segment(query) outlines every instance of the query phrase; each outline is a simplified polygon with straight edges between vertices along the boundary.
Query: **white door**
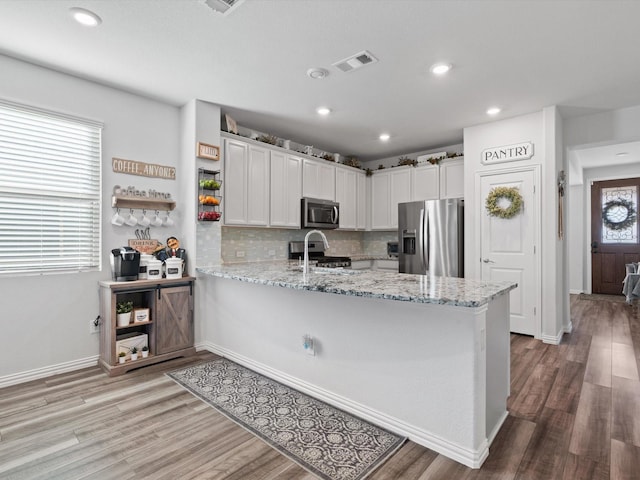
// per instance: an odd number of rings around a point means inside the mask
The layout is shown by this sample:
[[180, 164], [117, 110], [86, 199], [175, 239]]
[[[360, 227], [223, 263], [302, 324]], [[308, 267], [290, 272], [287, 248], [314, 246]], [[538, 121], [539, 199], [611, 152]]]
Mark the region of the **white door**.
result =
[[[511, 332], [531, 335], [539, 337], [541, 329], [539, 317], [540, 303], [537, 245], [538, 239], [538, 204], [536, 188], [537, 170], [530, 170], [480, 175], [480, 188], [481, 216], [480, 221], [481, 243], [481, 264], [482, 280], [491, 281], [509, 281], [518, 283], [518, 287], [510, 292], [510, 318]], [[500, 186], [517, 188], [523, 198], [523, 207], [520, 213], [508, 219], [491, 216], [486, 211], [485, 202], [492, 189]], [[508, 207], [508, 200], [500, 199], [498, 206]]]

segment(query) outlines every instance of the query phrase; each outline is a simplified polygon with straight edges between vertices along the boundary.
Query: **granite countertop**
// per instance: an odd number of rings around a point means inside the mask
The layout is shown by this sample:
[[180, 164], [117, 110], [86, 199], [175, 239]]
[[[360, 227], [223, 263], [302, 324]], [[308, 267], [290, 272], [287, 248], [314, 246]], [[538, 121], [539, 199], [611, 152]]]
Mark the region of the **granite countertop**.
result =
[[432, 277], [424, 275], [402, 274], [383, 271], [349, 270], [312, 268], [305, 277], [296, 262], [278, 261], [235, 264], [225, 264], [196, 268], [197, 272], [206, 275], [272, 286], [345, 295], [422, 303], [447, 305], [465, 307], [479, 307], [517, 287], [517, 284], [510, 282], [486, 282], [477, 280], [448, 277]]
[[387, 255], [359, 254], [344, 255], [349, 256], [352, 261], [380, 260], [385, 260], [398, 261], [398, 257], [394, 257]]

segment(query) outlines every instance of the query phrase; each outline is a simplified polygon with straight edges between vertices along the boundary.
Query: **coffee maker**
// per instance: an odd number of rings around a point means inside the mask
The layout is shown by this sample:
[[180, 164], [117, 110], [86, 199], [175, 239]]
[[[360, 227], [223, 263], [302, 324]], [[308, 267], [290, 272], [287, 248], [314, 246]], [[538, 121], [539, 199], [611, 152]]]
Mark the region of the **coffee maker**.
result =
[[120, 247], [111, 251], [111, 256], [110, 261], [111, 265], [112, 277], [114, 281], [133, 281], [138, 280], [140, 257], [140, 253], [131, 247]]

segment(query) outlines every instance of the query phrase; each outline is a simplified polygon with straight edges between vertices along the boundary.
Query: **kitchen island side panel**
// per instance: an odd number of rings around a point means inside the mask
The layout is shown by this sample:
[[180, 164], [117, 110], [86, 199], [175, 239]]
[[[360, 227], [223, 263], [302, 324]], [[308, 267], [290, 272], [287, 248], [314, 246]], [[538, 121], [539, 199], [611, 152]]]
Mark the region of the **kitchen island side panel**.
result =
[[[407, 436], [417, 442], [471, 467], [479, 467], [488, 453], [486, 411], [487, 407], [485, 334], [494, 332], [485, 328], [486, 306], [470, 308], [408, 302], [280, 288], [221, 278], [202, 276], [213, 309], [202, 321], [207, 346], [213, 351], [314, 395], [326, 401]], [[316, 356], [306, 355], [301, 339], [307, 333], [315, 340]], [[506, 397], [492, 407], [506, 412]], [[496, 335], [509, 336], [508, 328]], [[508, 357], [492, 361], [509, 363]]]

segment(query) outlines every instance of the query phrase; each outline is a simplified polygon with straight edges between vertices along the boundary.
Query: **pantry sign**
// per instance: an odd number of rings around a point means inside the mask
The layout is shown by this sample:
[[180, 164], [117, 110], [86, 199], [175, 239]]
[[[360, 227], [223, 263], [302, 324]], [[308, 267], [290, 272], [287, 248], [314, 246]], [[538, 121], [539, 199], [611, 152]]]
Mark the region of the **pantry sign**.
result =
[[175, 180], [176, 176], [176, 168], [174, 167], [146, 163], [132, 160], [121, 159], [113, 157], [112, 160], [112, 164], [113, 172], [118, 173], [122, 173], [134, 175]]
[[481, 160], [483, 164], [490, 164], [522, 160], [531, 158], [533, 154], [533, 143], [529, 142], [522, 143], [492, 148], [483, 150], [481, 156]]

